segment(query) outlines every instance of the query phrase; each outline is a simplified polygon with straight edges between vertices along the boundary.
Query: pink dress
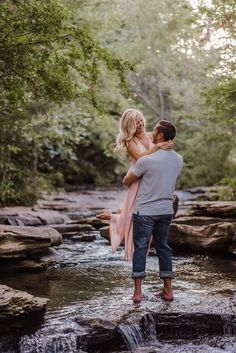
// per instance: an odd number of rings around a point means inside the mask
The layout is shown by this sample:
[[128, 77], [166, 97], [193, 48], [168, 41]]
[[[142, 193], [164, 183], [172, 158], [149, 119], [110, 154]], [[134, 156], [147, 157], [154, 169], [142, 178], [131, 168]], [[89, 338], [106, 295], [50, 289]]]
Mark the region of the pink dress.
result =
[[[125, 254], [124, 256], [125, 260], [131, 260], [133, 256], [134, 247], [133, 242], [133, 211], [135, 206], [136, 198], [138, 193], [140, 182], [138, 179], [137, 181], [131, 184], [127, 191], [122, 209], [121, 208], [121, 213], [113, 215], [112, 220], [111, 218], [109, 229], [111, 246], [114, 253], [124, 240], [125, 246]], [[137, 139], [137, 145], [140, 153], [145, 152], [146, 150], [145, 146]], [[153, 141], [152, 143], [151, 135], [147, 134], [150, 149], [153, 145]], [[133, 165], [135, 164], [136, 160], [132, 160], [131, 163]]]

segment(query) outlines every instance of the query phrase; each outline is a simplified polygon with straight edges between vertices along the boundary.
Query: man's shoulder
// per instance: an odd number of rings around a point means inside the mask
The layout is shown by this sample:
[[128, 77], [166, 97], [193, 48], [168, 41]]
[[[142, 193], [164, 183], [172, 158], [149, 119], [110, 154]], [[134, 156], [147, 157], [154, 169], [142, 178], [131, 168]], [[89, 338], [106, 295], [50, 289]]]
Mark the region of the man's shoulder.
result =
[[173, 150], [172, 151], [173, 153], [176, 157], [177, 158], [181, 159], [182, 161], [183, 159], [182, 155], [177, 152]]

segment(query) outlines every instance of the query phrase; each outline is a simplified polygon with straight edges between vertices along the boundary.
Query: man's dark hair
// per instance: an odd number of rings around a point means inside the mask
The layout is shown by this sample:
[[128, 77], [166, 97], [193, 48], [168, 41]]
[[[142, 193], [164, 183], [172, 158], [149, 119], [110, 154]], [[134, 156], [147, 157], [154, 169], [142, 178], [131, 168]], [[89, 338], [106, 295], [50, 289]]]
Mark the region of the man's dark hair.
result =
[[164, 141], [173, 140], [175, 138], [176, 134], [176, 127], [171, 122], [164, 120], [160, 120], [158, 123], [157, 129], [158, 133], [163, 133]]

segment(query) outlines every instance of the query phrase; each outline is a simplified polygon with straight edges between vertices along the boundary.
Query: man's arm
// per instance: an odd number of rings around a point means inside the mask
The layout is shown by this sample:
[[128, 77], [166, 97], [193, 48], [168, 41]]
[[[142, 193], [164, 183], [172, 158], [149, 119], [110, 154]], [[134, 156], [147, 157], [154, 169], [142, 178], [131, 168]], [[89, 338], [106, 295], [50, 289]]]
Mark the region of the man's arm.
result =
[[123, 184], [127, 187], [128, 187], [135, 181], [139, 179], [139, 177], [137, 176], [130, 170], [126, 175], [123, 180]]

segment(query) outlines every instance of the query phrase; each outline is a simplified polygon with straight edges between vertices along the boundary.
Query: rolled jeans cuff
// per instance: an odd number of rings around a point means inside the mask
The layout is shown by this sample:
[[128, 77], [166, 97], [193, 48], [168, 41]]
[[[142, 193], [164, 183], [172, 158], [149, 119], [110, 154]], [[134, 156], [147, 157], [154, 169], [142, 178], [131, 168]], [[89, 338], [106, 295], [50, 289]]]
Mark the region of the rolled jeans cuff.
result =
[[144, 271], [142, 272], [134, 272], [132, 273], [132, 277], [133, 279], [138, 278], [145, 278], [146, 276], [146, 272]]
[[174, 273], [171, 271], [160, 271], [160, 278], [162, 279], [169, 278], [173, 278], [174, 277]]

